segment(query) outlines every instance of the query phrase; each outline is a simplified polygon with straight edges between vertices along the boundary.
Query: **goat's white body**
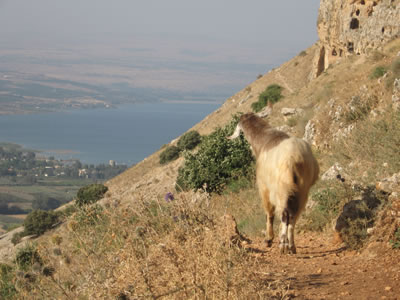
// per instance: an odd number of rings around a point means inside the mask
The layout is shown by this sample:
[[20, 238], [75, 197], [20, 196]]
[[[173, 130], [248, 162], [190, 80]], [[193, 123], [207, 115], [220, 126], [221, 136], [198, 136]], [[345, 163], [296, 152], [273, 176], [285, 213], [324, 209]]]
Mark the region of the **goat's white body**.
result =
[[256, 178], [260, 196], [262, 200], [267, 217], [267, 238], [268, 246], [271, 246], [274, 235], [273, 228], [273, 221], [276, 213], [281, 219], [280, 247], [282, 253], [296, 253], [296, 248], [294, 242], [294, 228], [297, 220], [300, 214], [305, 207], [308, 197], [309, 190], [318, 178], [319, 172], [319, 167], [317, 162], [308, 143], [301, 139], [294, 137], [290, 137], [285, 133], [270, 128], [267, 122], [253, 114], [245, 114], [241, 118], [236, 130], [230, 138], [237, 138], [241, 130], [250, 144], [256, 157]]
[[[296, 249], [294, 241], [294, 228], [297, 220], [300, 214], [305, 207], [308, 197], [309, 190], [318, 178], [319, 171], [318, 164], [313, 155], [309, 145], [302, 139], [292, 137], [282, 141], [280, 144], [267, 151], [262, 151], [259, 155], [257, 161], [257, 182], [260, 196], [263, 201], [265, 210], [267, 215], [267, 238], [270, 244], [274, 236], [272, 223], [274, 215], [282, 216], [281, 222], [280, 243], [281, 252], [286, 253], [296, 253]], [[293, 214], [284, 219], [283, 215], [288, 209], [289, 203], [289, 199], [294, 193], [297, 208]]]
[[[269, 202], [275, 207], [276, 213], [281, 214], [287, 207], [287, 200], [292, 192], [298, 192], [300, 197], [299, 206], [299, 212], [304, 209], [307, 199], [306, 197], [310, 188], [314, 183], [318, 177], [318, 165], [308, 144], [302, 139], [292, 137], [283, 141], [277, 146], [267, 151], [262, 151], [257, 160], [257, 183], [261, 196], [267, 191], [269, 192]], [[293, 177], [296, 172], [298, 180], [298, 184], [294, 184]]]

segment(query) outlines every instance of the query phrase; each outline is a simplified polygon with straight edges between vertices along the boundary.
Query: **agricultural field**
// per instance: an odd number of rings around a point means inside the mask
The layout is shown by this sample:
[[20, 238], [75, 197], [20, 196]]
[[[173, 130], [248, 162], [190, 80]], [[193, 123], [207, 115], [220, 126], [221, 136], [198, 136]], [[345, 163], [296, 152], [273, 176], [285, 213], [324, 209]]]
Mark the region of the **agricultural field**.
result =
[[126, 169], [126, 166], [121, 165], [117, 166], [101, 165], [96, 166], [92, 165], [82, 165], [79, 160], [69, 161], [63, 161], [50, 158], [36, 157], [36, 151], [24, 149], [19, 145], [1, 143], [0, 146], [0, 229], [7, 230], [16, 226], [22, 223], [24, 218], [31, 210], [36, 209], [51, 210], [73, 200], [79, 188], [89, 184], [106, 180], [120, 173]]

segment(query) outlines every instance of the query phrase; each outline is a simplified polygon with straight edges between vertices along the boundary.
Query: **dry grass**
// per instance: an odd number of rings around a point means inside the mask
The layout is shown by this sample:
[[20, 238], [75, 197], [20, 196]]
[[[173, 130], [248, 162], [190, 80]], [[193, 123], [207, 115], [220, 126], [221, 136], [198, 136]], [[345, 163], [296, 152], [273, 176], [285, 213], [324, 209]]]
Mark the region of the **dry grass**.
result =
[[[218, 226], [221, 215], [230, 214], [236, 218], [240, 231], [251, 237], [259, 238], [265, 226], [265, 216], [254, 184], [227, 194], [209, 197], [206, 193], [197, 198], [191, 193], [178, 195], [175, 201], [167, 203], [159, 195], [172, 190], [180, 163], [180, 159], [165, 166], [160, 166], [158, 162], [159, 152], [107, 183], [110, 189], [106, 200], [109, 204], [102, 209], [95, 205], [92, 209], [77, 212], [56, 235], [42, 237], [38, 249], [43, 261], [43, 266], [35, 267], [22, 274], [15, 270], [13, 281], [18, 290], [18, 298], [33, 299], [130, 299], [148, 298], [159, 299], [291, 299], [288, 281], [273, 279], [267, 276], [268, 262], [241, 247], [241, 243], [221, 233]], [[330, 147], [319, 149], [318, 156], [322, 171], [337, 161], [344, 166], [350, 166], [348, 171], [352, 177], [370, 183], [399, 170], [400, 128], [400, 115], [387, 110], [372, 122], [369, 116], [372, 109], [385, 107], [390, 101], [390, 91], [383, 85], [367, 77], [379, 65], [386, 65], [394, 73], [398, 66], [391, 61], [399, 50], [400, 40], [392, 42], [382, 53], [374, 53], [368, 58], [354, 56], [339, 63], [311, 82], [307, 79], [317, 47], [313, 46], [304, 53], [260, 78], [249, 86], [227, 100], [221, 108], [192, 128], [203, 134], [211, 133], [215, 127], [225, 125], [237, 111], [250, 112], [250, 105], [269, 84], [278, 83], [285, 87], [285, 98], [275, 106], [270, 121], [273, 126], [281, 125], [285, 122], [280, 113], [281, 107], [301, 107], [307, 110], [305, 116], [292, 121], [293, 129], [301, 136], [305, 125], [310, 118], [320, 121], [321, 145], [326, 141]], [[329, 117], [329, 108], [325, 105], [332, 99], [345, 108], [353, 96], [358, 96], [364, 84], [372, 97], [362, 98], [355, 115], [344, 113], [340, 122], [355, 124], [355, 128], [347, 138], [333, 142], [332, 135], [338, 129]], [[349, 192], [340, 186], [336, 195], [340, 198], [337, 204], [341, 207], [350, 198]], [[326, 228], [335, 216], [328, 210], [327, 215], [320, 219], [322, 229]]]
[[[207, 201], [194, 201], [183, 194], [172, 202], [164, 203], [157, 201], [135, 203], [135, 206], [119, 209], [111, 206], [105, 209], [95, 206], [74, 215], [67, 225], [67, 232], [61, 240], [54, 237], [43, 242], [38, 249], [44, 263], [41, 270], [33, 268], [25, 273], [35, 274], [33, 281], [23, 276], [17, 278], [18, 295], [22, 298], [37, 299], [137, 299], [141, 298], [160, 299], [257, 299], [287, 299], [291, 296], [288, 290], [288, 282], [281, 280], [272, 280], [264, 274], [268, 266], [242, 247], [239, 241], [225, 235], [218, 227], [219, 221], [207, 206]], [[42, 270], [44, 268], [55, 270], [50, 275]]]
[[331, 161], [339, 161], [342, 166], [353, 166], [348, 170], [353, 177], [365, 182], [375, 182], [396, 172], [400, 169], [399, 153], [400, 145], [400, 112], [396, 112], [389, 110], [374, 121], [367, 119], [357, 123], [357, 125], [349, 137], [341, 139], [338, 143], [333, 146]]

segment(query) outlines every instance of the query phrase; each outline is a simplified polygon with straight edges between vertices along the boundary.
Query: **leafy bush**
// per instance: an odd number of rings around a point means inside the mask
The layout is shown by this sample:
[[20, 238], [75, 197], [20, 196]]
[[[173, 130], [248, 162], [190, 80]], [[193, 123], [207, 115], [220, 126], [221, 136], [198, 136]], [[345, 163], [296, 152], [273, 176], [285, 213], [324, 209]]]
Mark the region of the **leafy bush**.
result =
[[282, 87], [276, 84], [272, 84], [267, 87], [265, 91], [264, 91], [259, 95], [259, 99], [257, 102], [253, 102], [251, 106], [254, 112], [258, 112], [262, 110], [268, 103], [269, 102], [272, 104], [278, 102], [283, 96], [281, 95]]
[[178, 141], [177, 145], [180, 150], [191, 150], [195, 148], [201, 141], [201, 135], [196, 131], [190, 131], [182, 135], [182, 136]]
[[101, 199], [108, 190], [108, 189], [109, 188], [102, 184], [93, 184], [83, 187], [78, 190], [77, 197], [75, 201], [76, 205], [80, 207], [94, 203]]
[[390, 243], [393, 249], [400, 249], [400, 227], [398, 227], [394, 234], [393, 239], [390, 240]]
[[33, 234], [40, 235], [47, 231], [47, 230], [52, 228], [59, 220], [59, 214], [55, 212], [51, 211], [37, 210], [33, 210], [35, 211], [30, 212], [24, 221], [24, 235], [29, 235]]
[[181, 151], [177, 146], [167, 146], [165, 150], [160, 154], [160, 164], [165, 164], [178, 158]]
[[306, 51], [302, 51], [297, 55], [302, 57], [307, 55], [307, 52]]
[[14, 246], [19, 243], [24, 235], [24, 232], [17, 232], [13, 234], [11, 241]]
[[381, 77], [387, 72], [386, 68], [382, 66], [379, 66], [375, 68], [370, 76], [371, 79], [376, 79]]
[[26, 270], [31, 266], [36, 263], [42, 264], [42, 260], [35, 246], [31, 245], [27, 245], [26, 247], [22, 248], [19, 249], [17, 253], [15, 258], [15, 262], [18, 267], [23, 270]]
[[330, 182], [330, 183], [312, 194], [311, 198], [315, 204], [312, 209], [308, 211], [305, 217], [306, 221], [305, 229], [316, 231], [321, 231], [325, 229], [332, 221], [338, 215], [342, 200], [346, 198], [345, 191], [342, 184], [334, 182]]
[[226, 137], [232, 134], [239, 120], [239, 116], [237, 114], [228, 125], [223, 128], [218, 128], [211, 134], [203, 138], [202, 142], [197, 153], [193, 154], [189, 152], [184, 152], [185, 161], [184, 166], [179, 169], [176, 190], [187, 189], [200, 189], [204, 188], [208, 192], [221, 192], [226, 184], [233, 180], [237, 179], [243, 176], [247, 176], [252, 165], [253, 160], [250, 148], [247, 142], [243, 137], [233, 140], [228, 140]]
[[15, 296], [17, 292], [13, 282], [13, 269], [11, 266], [4, 264], [0, 264], [0, 299], [15, 299]]

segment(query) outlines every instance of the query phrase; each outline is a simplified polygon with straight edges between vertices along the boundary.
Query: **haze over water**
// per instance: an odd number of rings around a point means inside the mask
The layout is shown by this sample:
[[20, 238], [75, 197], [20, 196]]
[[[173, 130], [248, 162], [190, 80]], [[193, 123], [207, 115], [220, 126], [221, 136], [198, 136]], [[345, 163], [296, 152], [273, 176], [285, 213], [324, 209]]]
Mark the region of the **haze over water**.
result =
[[0, 116], [0, 141], [14, 142], [36, 150], [50, 150], [46, 154], [65, 159], [80, 159], [82, 163], [93, 164], [107, 163], [114, 159], [117, 163], [131, 165], [140, 161], [156, 151], [163, 145], [182, 134], [217, 108], [220, 104], [174, 104], [160, 103], [152, 104], [124, 105], [114, 109], [75, 110], [67, 112], [24, 115], [18, 115]]
[[[296, 0], [269, 1], [261, 0], [243, 0], [198, 1], [176, 0], [163, 1], [115, 0], [71, 0], [67, 1], [51, 0], [0, 0], [0, 75], [4, 86], [10, 87], [9, 94], [29, 101], [31, 96], [35, 102], [47, 97], [51, 100], [64, 101], [64, 95], [51, 98], [57, 89], [62, 90], [69, 95], [78, 91], [86, 97], [105, 100], [114, 99], [115, 104], [126, 103], [114, 110], [87, 110], [59, 113], [5, 116], [0, 116], [0, 141], [17, 143], [40, 150], [68, 151], [64, 158], [78, 158], [87, 163], [105, 163], [112, 159], [122, 163], [132, 164], [141, 160], [197, 123], [216, 108], [226, 99], [256, 79], [257, 75], [262, 74], [288, 60], [311, 45], [318, 39], [316, 29], [319, 0], [300, 1]], [[216, 99], [214, 104], [160, 104], [124, 105], [128, 103], [164, 100], [203, 100]], [[45, 85], [48, 89], [29, 90], [29, 84]], [[14, 85], [20, 88], [17, 92], [13, 90]]]

